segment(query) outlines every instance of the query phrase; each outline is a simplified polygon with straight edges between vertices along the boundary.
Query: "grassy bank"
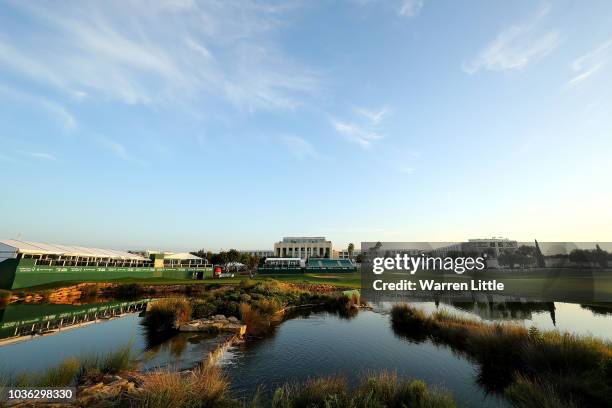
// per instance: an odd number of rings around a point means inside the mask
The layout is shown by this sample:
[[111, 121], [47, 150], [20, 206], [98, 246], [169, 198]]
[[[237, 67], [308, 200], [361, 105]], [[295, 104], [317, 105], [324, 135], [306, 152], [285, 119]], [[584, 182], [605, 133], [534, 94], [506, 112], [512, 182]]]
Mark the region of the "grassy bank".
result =
[[504, 324], [488, 324], [441, 311], [429, 315], [413, 306], [402, 304], [393, 307], [391, 315], [394, 331], [415, 340], [431, 339], [435, 343], [447, 345], [466, 354], [480, 365], [479, 381], [490, 390], [502, 392], [518, 407], [540, 407], [607, 406], [612, 399], [612, 344], [593, 338], [554, 331], [542, 332], [534, 328], [529, 329], [519, 326]]
[[108, 374], [115, 374], [132, 368], [132, 362], [131, 345], [127, 345], [107, 354], [96, 354], [77, 357], [72, 357], [65, 360], [58, 365], [47, 369], [39, 373], [20, 373], [13, 375], [4, 374], [0, 386], [29, 387], [55, 387], [74, 386], [88, 379], [91, 379]]
[[397, 374], [385, 372], [364, 376], [358, 386], [352, 389], [348, 387], [346, 378], [338, 376], [313, 378], [301, 383], [287, 383], [275, 390], [270, 399], [264, 399], [257, 393], [247, 401], [234, 399], [228, 392], [229, 383], [217, 367], [201, 367], [183, 376], [178, 373], [159, 371], [147, 376], [141, 389], [132, 395], [125, 395], [114, 401], [111, 405], [120, 406], [162, 408], [197, 407], [247, 407], [298, 408], [341, 408], [374, 407], [448, 408], [456, 406], [451, 394], [436, 388], [429, 388], [422, 381], [397, 378]]

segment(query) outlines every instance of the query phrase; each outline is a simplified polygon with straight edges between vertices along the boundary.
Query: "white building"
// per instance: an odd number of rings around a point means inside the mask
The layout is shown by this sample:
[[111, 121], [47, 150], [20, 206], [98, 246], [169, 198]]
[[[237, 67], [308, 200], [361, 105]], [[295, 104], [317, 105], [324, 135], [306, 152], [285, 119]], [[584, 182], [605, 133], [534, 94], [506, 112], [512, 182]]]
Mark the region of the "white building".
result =
[[353, 250], [352, 256], [350, 256], [348, 249], [343, 250], [337, 251], [337, 259], [355, 259], [361, 252], [361, 251], [357, 249]]
[[306, 259], [311, 257], [318, 258], [332, 258], [333, 255], [332, 242], [325, 239], [325, 237], [284, 237], [283, 240], [274, 244], [274, 256], [281, 258], [297, 258]]

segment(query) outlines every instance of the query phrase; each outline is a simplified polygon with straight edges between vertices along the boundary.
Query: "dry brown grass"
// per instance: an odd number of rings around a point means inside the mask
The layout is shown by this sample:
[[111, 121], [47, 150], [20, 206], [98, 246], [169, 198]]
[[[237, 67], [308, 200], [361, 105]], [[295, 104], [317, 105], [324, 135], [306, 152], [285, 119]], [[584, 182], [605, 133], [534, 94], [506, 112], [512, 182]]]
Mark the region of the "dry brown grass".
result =
[[141, 390], [129, 397], [129, 406], [134, 407], [169, 408], [195, 407], [210, 408], [226, 404], [230, 400], [227, 391], [229, 384], [217, 366], [196, 368], [191, 373], [183, 374], [177, 372], [157, 371], [147, 376]]

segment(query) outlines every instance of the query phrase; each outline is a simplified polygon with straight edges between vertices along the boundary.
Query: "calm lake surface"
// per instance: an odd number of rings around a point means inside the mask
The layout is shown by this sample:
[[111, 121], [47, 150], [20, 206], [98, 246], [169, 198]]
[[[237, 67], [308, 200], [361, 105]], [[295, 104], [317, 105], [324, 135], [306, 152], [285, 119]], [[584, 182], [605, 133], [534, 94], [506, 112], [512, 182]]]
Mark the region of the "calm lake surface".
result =
[[[300, 381], [312, 376], [336, 374], [344, 375], [352, 384], [366, 371], [394, 370], [400, 375], [424, 380], [431, 385], [438, 385], [452, 392], [459, 403], [468, 406], [506, 406], [505, 401], [496, 395], [487, 393], [477, 382], [478, 367], [446, 346], [435, 346], [428, 341], [416, 343], [393, 333], [388, 313], [392, 304], [376, 304], [373, 311], [362, 311], [349, 319], [325, 312], [316, 312], [292, 318], [284, 322], [265, 338], [248, 342], [231, 348], [219, 362], [230, 377], [233, 392], [238, 396], [250, 395], [261, 385], [266, 393], [287, 381]], [[37, 336], [25, 341], [0, 346], [0, 370], [7, 373], [39, 370], [58, 364], [67, 357], [108, 352], [129, 343], [144, 370], [165, 367], [176, 369], [188, 368], [201, 361], [217, 343], [215, 336], [185, 333], [166, 338], [150, 338], [140, 324], [141, 316], [131, 315], [49, 335]], [[535, 326], [541, 329], [568, 331], [612, 340], [612, 307], [608, 305], [585, 306], [561, 303], [537, 304], [436, 304], [432, 302], [417, 304], [427, 310], [446, 309], [488, 321], [509, 321], [529, 327]], [[44, 313], [46, 305], [10, 305], [6, 307], [28, 307], [29, 314]]]

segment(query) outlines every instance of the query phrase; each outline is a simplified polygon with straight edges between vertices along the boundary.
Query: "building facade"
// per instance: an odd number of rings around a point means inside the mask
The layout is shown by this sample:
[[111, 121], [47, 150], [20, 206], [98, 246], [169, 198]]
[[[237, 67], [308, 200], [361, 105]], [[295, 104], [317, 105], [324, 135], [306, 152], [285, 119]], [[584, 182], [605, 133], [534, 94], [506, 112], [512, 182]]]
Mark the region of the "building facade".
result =
[[355, 259], [361, 252], [360, 250], [356, 249], [353, 251], [352, 256], [349, 253], [348, 249], [343, 250], [337, 251], [337, 259]]
[[274, 255], [274, 251], [272, 250], [240, 250], [239, 252], [244, 254], [248, 254], [252, 256], [257, 256], [260, 258], [264, 258], [273, 257]]
[[332, 258], [333, 255], [332, 242], [325, 239], [325, 237], [284, 237], [283, 240], [274, 244], [274, 256], [281, 258], [294, 258], [307, 259], [311, 257], [316, 258]]

